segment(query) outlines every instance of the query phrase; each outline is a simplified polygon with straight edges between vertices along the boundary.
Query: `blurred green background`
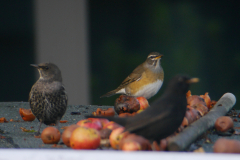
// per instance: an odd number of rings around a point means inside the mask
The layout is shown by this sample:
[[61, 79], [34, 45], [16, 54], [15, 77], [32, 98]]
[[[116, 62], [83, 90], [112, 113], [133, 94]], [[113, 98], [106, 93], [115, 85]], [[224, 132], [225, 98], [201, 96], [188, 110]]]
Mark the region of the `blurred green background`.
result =
[[[236, 95], [237, 99], [240, 98], [240, 86], [239, 82], [240, 60], [240, 47], [239, 43], [240, 31], [240, 20], [239, 1], [190, 1], [182, 0], [176, 1], [170, 0], [166, 1], [152, 0], [123, 0], [119, 1], [103, 0], [88, 0], [89, 44], [90, 53], [91, 79], [90, 87], [91, 89], [91, 104], [104, 105], [113, 105], [115, 100], [120, 95], [116, 95], [109, 98], [98, 98], [103, 94], [116, 88], [132, 71], [136, 67], [144, 61], [149, 53], [156, 50], [165, 56], [161, 60], [165, 75], [163, 86], [157, 95], [150, 99], [150, 103], [160, 96], [161, 96], [170, 78], [179, 73], [186, 74], [191, 76], [200, 78], [201, 81], [191, 87], [192, 93], [199, 95], [208, 92], [212, 99], [217, 100], [226, 92], [231, 92]], [[34, 59], [34, 34], [33, 1], [29, 0], [21, 1], [13, 0], [11, 1], [0, 1], [0, 8], [1, 20], [0, 27], [1, 75], [1, 83], [0, 101], [27, 101], [27, 96], [31, 87], [34, 82], [34, 70], [28, 65], [22, 64], [30, 64]], [[27, 56], [21, 57], [22, 52]], [[15, 30], [14, 26], [18, 26], [18, 30]]]
[[96, 1], [89, 1], [90, 16], [91, 60], [91, 81], [92, 104], [113, 104], [117, 96], [99, 99], [99, 96], [107, 92], [116, 88], [134, 68], [144, 61], [149, 53], [153, 51], [158, 51], [164, 55], [161, 61], [165, 74], [165, 79], [162, 88], [157, 95], [150, 99], [151, 102], [162, 94], [170, 78], [179, 73], [187, 74], [195, 77], [199, 77], [201, 81], [197, 84], [192, 85], [191, 89], [193, 94], [199, 95], [208, 92], [212, 99], [217, 100], [226, 92], [231, 92], [240, 98], [240, 83], [239, 85], [240, 58], [239, 31], [240, 25], [239, 16], [240, 18], [239, 4], [237, 1], [233, 2], [221, 1], [187, 1], [183, 0], [179, 1], [139, 0], [133, 0], [111, 1], [106, 0]]

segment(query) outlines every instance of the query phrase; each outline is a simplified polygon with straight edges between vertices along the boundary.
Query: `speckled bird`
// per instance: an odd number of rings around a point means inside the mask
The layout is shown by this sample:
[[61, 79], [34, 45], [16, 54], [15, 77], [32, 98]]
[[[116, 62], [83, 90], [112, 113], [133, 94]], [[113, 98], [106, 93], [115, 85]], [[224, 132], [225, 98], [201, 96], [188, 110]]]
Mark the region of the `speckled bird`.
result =
[[39, 121], [40, 123], [38, 130], [36, 134], [36, 135], [40, 135], [40, 130], [42, 122], [43, 123], [47, 125], [54, 123], [58, 126], [60, 120], [66, 111], [68, 98], [64, 87], [62, 83], [62, 79], [61, 72], [57, 66], [55, 64], [51, 63], [43, 63], [36, 65], [37, 64], [32, 64], [30, 65], [38, 69], [40, 76], [36, 83], [32, 86], [29, 96], [30, 107], [33, 113]]

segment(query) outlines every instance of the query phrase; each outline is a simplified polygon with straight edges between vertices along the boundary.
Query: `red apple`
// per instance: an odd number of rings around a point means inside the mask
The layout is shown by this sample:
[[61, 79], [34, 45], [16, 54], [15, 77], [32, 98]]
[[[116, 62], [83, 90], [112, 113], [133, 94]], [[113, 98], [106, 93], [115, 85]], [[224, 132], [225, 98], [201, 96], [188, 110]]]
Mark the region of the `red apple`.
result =
[[108, 128], [109, 129], [113, 130], [117, 128], [122, 127], [122, 126], [112, 121], [111, 121], [105, 125], [102, 129]]
[[144, 97], [137, 97], [137, 99], [140, 105], [140, 110], [144, 110], [149, 107], [149, 105], [148, 100]]
[[129, 134], [125, 136], [121, 139], [121, 140], [119, 144], [119, 148], [122, 150], [126, 151], [130, 151], [147, 150], [152, 150], [152, 148], [150, 142], [146, 139], [141, 136], [134, 134]]
[[72, 132], [77, 128], [81, 126], [74, 124], [69, 126], [63, 131], [62, 136], [62, 140], [65, 145], [69, 147], [70, 147], [70, 139]]
[[236, 140], [232, 140], [223, 138], [219, 138], [221, 139], [218, 139], [215, 143], [213, 147], [213, 151], [216, 153], [240, 153], [240, 141]]
[[41, 134], [41, 138], [43, 142], [43, 143], [48, 144], [55, 144], [59, 142], [61, 136], [59, 130], [57, 128], [53, 127], [48, 127], [44, 129]]
[[100, 143], [100, 135], [98, 131], [98, 130], [92, 128], [78, 127], [73, 131], [71, 136], [70, 139], [70, 144], [71, 148], [76, 149], [97, 149], [99, 147]]
[[102, 125], [103, 128], [108, 122], [109, 124], [109, 120], [104, 118], [89, 118], [87, 119], [93, 121], [91, 122], [99, 121], [100, 121], [100, 122]]
[[111, 147], [114, 149], [119, 149], [119, 143], [122, 138], [128, 134], [129, 133], [125, 132], [123, 134], [123, 132], [125, 128], [123, 127], [119, 127], [121, 128], [114, 129], [111, 133], [109, 137]]
[[97, 120], [93, 122], [93, 121], [88, 119], [84, 119], [79, 121], [78, 120], [77, 125], [78, 125], [82, 127], [93, 128], [99, 130], [103, 129], [102, 128], [102, 125], [100, 121], [98, 120], [97, 122]]

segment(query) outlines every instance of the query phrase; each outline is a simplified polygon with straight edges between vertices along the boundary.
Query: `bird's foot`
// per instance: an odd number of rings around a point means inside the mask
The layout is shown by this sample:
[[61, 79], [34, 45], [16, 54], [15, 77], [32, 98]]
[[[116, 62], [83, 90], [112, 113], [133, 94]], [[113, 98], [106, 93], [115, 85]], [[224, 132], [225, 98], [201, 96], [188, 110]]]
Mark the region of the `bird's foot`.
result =
[[41, 135], [41, 133], [39, 131], [35, 133], [34, 136], [35, 137], [40, 137]]

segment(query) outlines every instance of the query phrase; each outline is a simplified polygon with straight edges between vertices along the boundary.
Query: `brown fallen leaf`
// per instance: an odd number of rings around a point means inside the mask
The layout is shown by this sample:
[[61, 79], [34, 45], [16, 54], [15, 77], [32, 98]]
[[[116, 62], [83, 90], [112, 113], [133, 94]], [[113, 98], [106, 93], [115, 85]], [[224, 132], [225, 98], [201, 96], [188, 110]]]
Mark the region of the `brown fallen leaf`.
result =
[[34, 135], [34, 138], [41, 138], [41, 135], [38, 136]]
[[65, 120], [60, 120], [60, 123], [67, 123], [69, 121]]
[[0, 139], [5, 139], [7, 137], [5, 137], [1, 135], [0, 134]]
[[37, 132], [34, 130], [29, 130], [23, 127], [20, 127], [20, 129], [24, 132]]
[[8, 121], [13, 122], [20, 122], [20, 120], [15, 120], [11, 119]]

